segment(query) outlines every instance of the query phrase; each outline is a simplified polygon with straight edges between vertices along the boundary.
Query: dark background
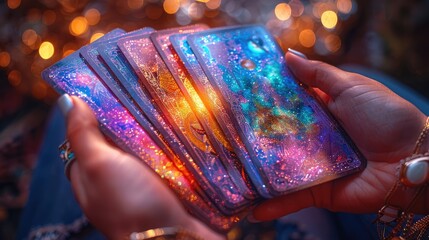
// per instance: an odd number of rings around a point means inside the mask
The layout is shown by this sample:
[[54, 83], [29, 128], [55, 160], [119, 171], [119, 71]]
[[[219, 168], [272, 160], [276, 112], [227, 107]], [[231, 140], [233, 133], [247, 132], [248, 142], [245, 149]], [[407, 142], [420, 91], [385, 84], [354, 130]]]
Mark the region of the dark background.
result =
[[[195, 23], [205, 23], [212, 27], [240, 24], [258, 23], [267, 26], [285, 50], [290, 47], [303, 52], [310, 58], [322, 60], [335, 65], [354, 64], [381, 71], [414, 89], [425, 97], [429, 97], [429, 1], [415, 0], [371, 1], [367, 0], [285, 1], [291, 8], [291, 16], [286, 20], [280, 20], [278, 16], [286, 18], [288, 13], [276, 16], [274, 9], [283, 1], [263, 0], [259, 1], [231, 0], [181, 1], [180, 9], [176, 11], [174, 1], [140, 0], [109, 1], [57, 0], [0, 0], [0, 239], [12, 239], [15, 234], [21, 210], [27, 199], [28, 187], [40, 142], [50, 110], [58, 95], [40, 78], [40, 72], [72, 51], [90, 42], [91, 37], [96, 33], [105, 33], [119, 26], [128, 31], [147, 26], [160, 29]], [[338, 14], [338, 22], [334, 29], [325, 29], [317, 14], [330, 9]], [[79, 16], [87, 18], [88, 27], [81, 35], [72, 34], [69, 28], [71, 22]], [[56, 52], [47, 59], [43, 59], [39, 53], [41, 42], [50, 41]], [[308, 38], [300, 41], [299, 35], [305, 30], [311, 30], [316, 40], [313, 45], [308, 45]], [[353, 7], [348, 12], [347, 8], [351, 3]]]

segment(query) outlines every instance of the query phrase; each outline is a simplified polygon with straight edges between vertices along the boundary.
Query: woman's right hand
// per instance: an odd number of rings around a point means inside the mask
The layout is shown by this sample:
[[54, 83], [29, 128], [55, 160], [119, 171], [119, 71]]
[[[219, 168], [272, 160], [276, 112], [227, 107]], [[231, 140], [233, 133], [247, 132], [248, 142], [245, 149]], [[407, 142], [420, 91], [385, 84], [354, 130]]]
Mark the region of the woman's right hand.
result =
[[[382, 84], [361, 75], [343, 71], [330, 65], [317, 61], [308, 60], [289, 52], [285, 55], [289, 68], [298, 79], [314, 89], [326, 104], [329, 110], [341, 124], [368, 161], [366, 169], [360, 173], [266, 201], [254, 209], [253, 216], [256, 220], [270, 220], [307, 207], [313, 206], [329, 209], [333, 211], [358, 212], [375, 212], [383, 206], [384, 198], [397, 179], [396, 172], [400, 160], [411, 155], [417, 139], [425, 124], [426, 116], [414, 106], [394, 93]], [[428, 212], [427, 203], [423, 199], [416, 204], [415, 210], [421, 212]], [[422, 149], [429, 149], [428, 143]], [[407, 199], [398, 199], [405, 202]], [[429, 193], [425, 196], [429, 198]]]

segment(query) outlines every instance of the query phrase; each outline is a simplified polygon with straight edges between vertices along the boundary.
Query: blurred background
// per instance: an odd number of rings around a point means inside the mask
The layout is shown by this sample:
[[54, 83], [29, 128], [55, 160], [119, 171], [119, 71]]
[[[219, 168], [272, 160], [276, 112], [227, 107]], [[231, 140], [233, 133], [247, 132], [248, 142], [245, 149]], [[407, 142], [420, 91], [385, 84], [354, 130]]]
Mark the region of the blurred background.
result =
[[390, 1], [348, 0], [292, 0], [288, 1], [268, 0], [127, 0], [120, 1], [110, 0], [89, 1], [85, 0], [0, 0], [0, 239], [13, 239], [22, 209], [26, 202], [31, 174], [34, 167], [39, 146], [50, 110], [58, 96], [41, 78], [42, 70], [81, 47], [95, 40], [114, 28], [122, 28], [128, 31], [144, 27], [160, 29], [203, 22], [211, 27], [256, 23], [264, 25], [270, 30], [284, 49], [293, 48], [306, 54], [309, 58], [322, 60], [335, 65], [352, 64], [378, 70], [396, 79], [424, 96], [429, 97], [429, 0], [394, 0]]

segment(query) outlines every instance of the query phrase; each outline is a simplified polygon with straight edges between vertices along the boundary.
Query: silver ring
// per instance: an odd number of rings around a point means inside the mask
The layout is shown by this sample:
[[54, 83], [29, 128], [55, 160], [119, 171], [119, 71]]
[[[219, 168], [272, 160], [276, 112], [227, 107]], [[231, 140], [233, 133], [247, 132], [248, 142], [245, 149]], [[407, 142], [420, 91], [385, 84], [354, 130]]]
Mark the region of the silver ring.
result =
[[60, 157], [62, 160], [64, 164], [64, 172], [67, 178], [70, 180], [70, 170], [71, 164], [76, 160], [75, 155], [70, 146], [70, 144], [68, 140], [66, 140], [58, 147], [60, 152]]

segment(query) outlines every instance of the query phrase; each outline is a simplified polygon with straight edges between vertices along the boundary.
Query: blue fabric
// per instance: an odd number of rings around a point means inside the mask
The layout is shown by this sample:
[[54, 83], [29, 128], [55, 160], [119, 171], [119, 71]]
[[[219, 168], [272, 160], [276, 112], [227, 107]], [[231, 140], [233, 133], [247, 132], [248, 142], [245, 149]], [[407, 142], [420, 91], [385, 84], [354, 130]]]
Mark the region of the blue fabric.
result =
[[[73, 195], [70, 184], [64, 173], [64, 165], [59, 157], [58, 146], [65, 140], [65, 125], [63, 116], [59, 109], [55, 107], [52, 112], [51, 118], [46, 129], [46, 133], [36, 165], [33, 173], [29, 197], [28, 201], [22, 215], [17, 239], [28, 239], [29, 234], [33, 231], [42, 227], [62, 225], [70, 224], [83, 216], [82, 212]], [[100, 235], [96, 234], [90, 234], [91, 239], [102, 239]]]
[[[42, 227], [64, 225], [70, 224], [83, 216], [82, 212], [74, 198], [69, 181], [65, 178], [63, 165], [59, 157], [57, 148], [65, 138], [65, 127], [64, 120], [59, 109], [55, 107], [49, 122], [38, 160], [33, 175], [28, 202], [22, 214], [18, 235], [18, 239], [27, 239], [31, 232]], [[278, 234], [276, 239], [290, 239], [290, 233], [294, 233], [296, 238], [296, 232], [308, 232], [301, 236], [313, 235], [315, 239], [348, 239], [352, 240], [371, 239], [377, 239], [375, 228], [371, 222], [375, 219], [375, 215], [363, 215], [340, 213], [331, 213], [325, 210], [310, 209], [278, 220], [274, 227]], [[341, 67], [346, 70], [359, 73], [378, 80], [400, 95], [413, 103], [429, 116], [429, 101], [409, 88], [382, 73], [357, 66], [348, 65]], [[97, 231], [93, 230], [84, 239], [105, 239]], [[337, 229], [337, 233], [333, 233], [332, 229]], [[297, 225], [290, 225], [294, 221]], [[301, 227], [306, 223], [308, 227]]]

